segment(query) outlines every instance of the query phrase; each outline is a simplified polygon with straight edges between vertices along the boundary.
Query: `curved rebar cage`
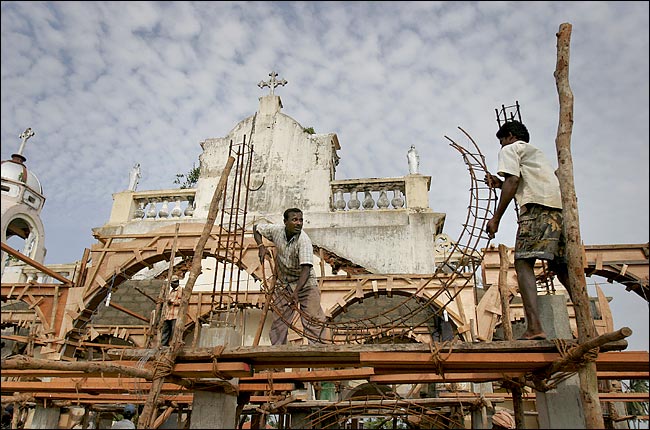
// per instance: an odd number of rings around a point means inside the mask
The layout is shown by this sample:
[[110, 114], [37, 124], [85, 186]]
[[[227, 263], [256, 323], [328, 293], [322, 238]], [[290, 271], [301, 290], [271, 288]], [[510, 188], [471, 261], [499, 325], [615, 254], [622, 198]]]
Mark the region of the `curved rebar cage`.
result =
[[[378, 291], [353, 299], [326, 321], [319, 321], [299, 309], [298, 305], [294, 303], [294, 317], [291, 321], [282, 319], [290, 328], [311, 342], [322, 343], [336, 342], [350, 343], [402, 343], [414, 338], [415, 333], [427, 333], [432, 340], [451, 340], [443, 331], [444, 312], [447, 305], [453, 302], [461, 291], [475, 280], [476, 273], [482, 261], [481, 244], [485, 247], [490, 242], [484, 228], [494, 210], [496, 202], [496, 192], [484, 183], [484, 178], [488, 171], [485, 160], [478, 146], [468, 133], [459, 127], [472, 144], [473, 149], [469, 150], [445, 136], [451, 142], [451, 146], [461, 154], [470, 174], [470, 190], [467, 216], [458, 239], [452, 244], [443, 261], [437, 265], [431, 277], [420, 283], [415, 291], [408, 294], [393, 292], [390, 296], [385, 292]], [[271, 294], [276, 298], [280, 295], [292, 302], [286, 288], [275, 289], [263, 283], [262, 287], [265, 292], [272, 311], [281, 314], [274, 304]], [[360, 309], [354, 309], [354, 304], [363, 301], [365, 305]], [[311, 332], [303, 329], [304, 324], [312, 325]], [[439, 285], [431, 295], [431, 284]], [[318, 328], [314, 334], [313, 326]], [[372, 305], [368, 305], [367, 301], [372, 301]]]

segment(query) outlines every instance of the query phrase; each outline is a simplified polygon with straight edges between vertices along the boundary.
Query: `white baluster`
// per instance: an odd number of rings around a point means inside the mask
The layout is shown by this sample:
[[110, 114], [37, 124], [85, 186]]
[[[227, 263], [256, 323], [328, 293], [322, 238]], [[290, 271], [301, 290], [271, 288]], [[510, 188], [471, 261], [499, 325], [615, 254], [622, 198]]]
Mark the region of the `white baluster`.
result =
[[135, 210], [133, 218], [136, 219], [141, 219], [144, 217], [145, 213], [144, 208], [146, 204], [146, 200], [144, 199], [139, 199], [137, 202], [138, 206], [139, 207]]
[[343, 196], [343, 190], [340, 189], [335, 192], [335, 205], [334, 203], [335, 210], [345, 210], [346, 204], [346, 203]]
[[361, 203], [358, 198], [356, 189], [355, 189], [350, 192], [350, 198], [348, 202], [348, 208], [352, 210], [356, 210], [360, 208]]
[[169, 215], [168, 203], [168, 199], [167, 198], [163, 198], [163, 203], [161, 208], [158, 214], [159, 218], [167, 218]]
[[147, 212], [147, 218], [154, 219], [156, 218], [157, 214], [157, 200], [155, 199], [151, 199], [149, 203], [149, 209]]
[[404, 205], [404, 199], [402, 198], [402, 194], [400, 190], [398, 189], [394, 189], [393, 192], [393, 198], [391, 201], [393, 208], [398, 209], [403, 207]]
[[375, 204], [375, 202], [372, 196], [370, 191], [365, 191], [364, 193], [365, 197], [363, 203], [363, 205], [364, 209], [369, 210], [374, 208]]
[[184, 215], [187, 217], [192, 217], [194, 212], [194, 197], [192, 196], [188, 196], [188, 204], [186, 208], [185, 207]]
[[387, 197], [386, 192], [385, 190], [380, 190], [380, 195], [377, 202], [377, 205], [379, 209], [383, 209], [387, 208], [390, 204], [390, 203]]
[[176, 197], [175, 200], [175, 205], [171, 212], [171, 216], [174, 217], [178, 218], [179, 217], [182, 215], [182, 211], [180, 207], [181, 201], [181, 197]]

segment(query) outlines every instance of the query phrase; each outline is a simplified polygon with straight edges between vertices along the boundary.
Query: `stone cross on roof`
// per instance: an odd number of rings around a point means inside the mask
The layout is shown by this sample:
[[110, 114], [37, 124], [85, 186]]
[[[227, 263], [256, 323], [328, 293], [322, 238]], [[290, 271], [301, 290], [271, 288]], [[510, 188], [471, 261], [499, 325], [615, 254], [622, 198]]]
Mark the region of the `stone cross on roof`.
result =
[[22, 155], [22, 151], [23, 152], [26, 141], [35, 134], [33, 130], [31, 128], [27, 128], [24, 132], [19, 135], [19, 136], [22, 140], [21, 144], [17, 153], [17, 155], [23, 156]]
[[277, 81], [276, 78], [279, 75], [274, 71], [273, 71], [268, 75], [272, 78], [268, 81], [261, 81], [257, 84], [260, 88], [269, 87], [270, 89], [270, 95], [274, 95], [274, 88], [278, 86], [283, 86], [287, 84], [289, 82], [284, 79]]

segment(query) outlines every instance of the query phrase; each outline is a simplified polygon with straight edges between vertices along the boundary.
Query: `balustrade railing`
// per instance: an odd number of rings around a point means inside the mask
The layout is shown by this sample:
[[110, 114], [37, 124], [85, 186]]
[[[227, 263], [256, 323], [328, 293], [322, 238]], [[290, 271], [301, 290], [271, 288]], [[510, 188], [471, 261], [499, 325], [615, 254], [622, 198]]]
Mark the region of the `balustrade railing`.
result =
[[142, 192], [134, 193], [133, 200], [135, 207], [132, 219], [137, 219], [154, 220], [158, 219], [189, 218], [193, 217], [195, 206], [195, 189], [178, 189], [180, 190], [166, 191]]
[[[369, 211], [429, 208], [428, 195], [431, 177], [420, 175], [408, 175], [403, 177], [393, 178], [371, 178], [338, 180], [330, 181], [330, 190], [331, 196], [330, 205], [332, 211]], [[194, 217], [196, 189], [169, 189], [165, 190], [135, 192], [129, 191], [113, 194], [114, 202], [109, 224], [118, 224], [130, 221], [145, 220], [169, 220]]]
[[341, 211], [395, 209], [402, 209], [407, 207], [406, 184], [404, 178], [368, 178], [362, 179], [339, 180], [330, 182], [332, 199], [332, 211]]

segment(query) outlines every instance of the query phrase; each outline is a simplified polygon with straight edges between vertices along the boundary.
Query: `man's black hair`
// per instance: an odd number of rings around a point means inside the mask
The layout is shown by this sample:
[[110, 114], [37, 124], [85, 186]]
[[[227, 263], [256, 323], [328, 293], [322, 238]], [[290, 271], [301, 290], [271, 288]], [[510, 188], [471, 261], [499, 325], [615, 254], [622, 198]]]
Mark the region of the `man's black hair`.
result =
[[511, 120], [504, 123], [499, 129], [496, 134], [496, 137], [499, 139], [506, 137], [511, 134], [520, 140], [528, 143], [530, 138], [529, 133], [525, 125], [520, 122], [515, 120]]
[[289, 208], [285, 210], [283, 216], [284, 221], [287, 221], [290, 213], [301, 213], [302, 215], [302, 210], [298, 208]]

